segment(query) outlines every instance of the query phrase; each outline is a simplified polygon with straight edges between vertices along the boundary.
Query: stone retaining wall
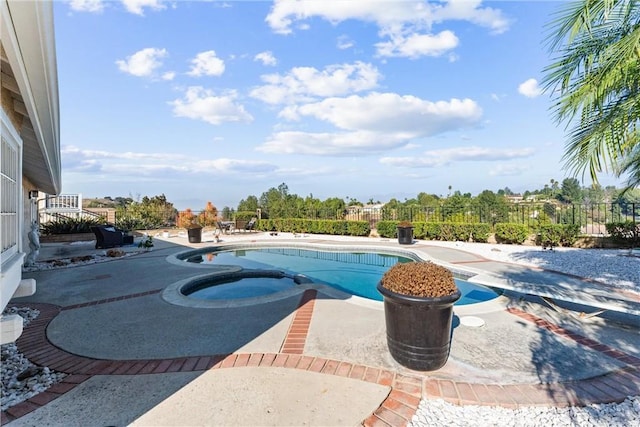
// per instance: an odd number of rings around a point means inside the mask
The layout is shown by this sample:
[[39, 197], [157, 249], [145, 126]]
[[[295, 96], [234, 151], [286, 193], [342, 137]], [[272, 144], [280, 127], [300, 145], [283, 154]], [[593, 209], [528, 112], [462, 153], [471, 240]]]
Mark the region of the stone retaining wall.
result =
[[95, 240], [95, 235], [91, 232], [87, 233], [60, 234], [52, 235], [44, 235], [40, 236], [40, 243], [62, 243], [67, 242], [86, 241], [90, 241]]

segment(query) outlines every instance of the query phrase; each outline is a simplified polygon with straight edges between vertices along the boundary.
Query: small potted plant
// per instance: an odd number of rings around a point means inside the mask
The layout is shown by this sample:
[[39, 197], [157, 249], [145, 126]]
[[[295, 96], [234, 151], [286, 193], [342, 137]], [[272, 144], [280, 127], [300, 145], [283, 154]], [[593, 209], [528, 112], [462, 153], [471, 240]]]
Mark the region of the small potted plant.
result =
[[413, 244], [413, 224], [409, 221], [405, 221], [398, 222], [397, 228], [398, 244]]
[[182, 212], [179, 213], [178, 222], [179, 225], [187, 230], [188, 238], [189, 243], [201, 243], [202, 235], [202, 227], [197, 221], [197, 217], [189, 208]]
[[456, 284], [451, 271], [445, 267], [431, 262], [416, 262], [398, 263], [385, 272], [377, 287], [378, 291], [383, 295], [388, 348], [393, 358], [402, 365], [413, 370], [426, 371], [437, 370], [446, 364], [449, 355], [452, 327], [453, 305], [462, 295]]
[[139, 248], [143, 248], [146, 251], [150, 251], [154, 244], [152, 236], [144, 234], [138, 245]]
[[186, 231], [187, 229], [188, 239], [189, 243], [201, 243], [202, 239], [202, 231], [203, 227], [195, 221], [185, 225]]

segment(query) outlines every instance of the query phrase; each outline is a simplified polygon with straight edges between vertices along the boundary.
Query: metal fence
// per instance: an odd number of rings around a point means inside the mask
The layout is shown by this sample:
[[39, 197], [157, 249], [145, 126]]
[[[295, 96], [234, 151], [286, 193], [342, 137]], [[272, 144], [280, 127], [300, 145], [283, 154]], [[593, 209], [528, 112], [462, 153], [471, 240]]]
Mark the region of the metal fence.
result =
[[[575, 204], [561, 205], [553, 203], [521, 203], [495, 207], [476, 205], [455, 206], [455, 207], [440, 205], [436, 206], [404, 207], [394, 209], [359, 207], [350, 207], [344, 211], [306, 210], [291, 213], [293, 217], [313, 219], [339, 219], [367, 221], [373, 229], [380, 220], [406, 220], [420, 222], [487, 223], [493, 225], [497, 223], [515, 223], [527, 225], [531, 230], [544, 223], [561, 224], [579, 224], [582, 234], [607, 235], [605, 223], [631, 221], [636, 224], [640, 223], [640, 203], [620, 204], [603, 203], [597, 204]], [[269, 216], [269, 210], [263, 209], [263, 216]]]
[[104, 216], [108, 221], [115, 221], [115, 216], [112, 211], [110, 216], [106, 212], [99, 212], [83, 209], [82, 196], [79, 194], [63, 194], [55, 196], [49, 195], [38, 201], [38, 210], [39, 218], [38, 220], [40, 224], [68, 219], [78, 219], [82, 218], [89, 219], [99, 219]]
[[[291, 209], [280, 215], [270, 215], [269, 208], [261, 208], [254, 214], [261, 219], [291, 218], [368, 221], [371, 228], [375, 229], [378, 222], [382, 220], [425, 222], [486, 223], [493, 225], [500, 223], [513, 223], [524, 224], [533, 230], [541, 224], [578, 224], [582, 234], [601, 236], [607, 235], [606, 223], [630, 221], [640, 225], [640, 203], [620, 204], [603, 203], [595, 204], [520, 203], [491, 207], [474, 204], [457, 206], [439, 205], [435, 206], [403, 207], [392, 209], [376, 207], [352, 207], [342, 210], [320, 209]], [[180, 215], [185, 213], [169, 209], [137, 211], [116, 209], [115, 224], [130, 222], [133, 227], [144, 223], [144, 228], [180, 227]], [[210, 212], [202, 211], [189, 212], [205, 226]], [[219, 211], [217, 219], [236, 220], [234, 212], [224, 219]], [[216, 218], [211, 218], [211, 224], [215, 224]]]

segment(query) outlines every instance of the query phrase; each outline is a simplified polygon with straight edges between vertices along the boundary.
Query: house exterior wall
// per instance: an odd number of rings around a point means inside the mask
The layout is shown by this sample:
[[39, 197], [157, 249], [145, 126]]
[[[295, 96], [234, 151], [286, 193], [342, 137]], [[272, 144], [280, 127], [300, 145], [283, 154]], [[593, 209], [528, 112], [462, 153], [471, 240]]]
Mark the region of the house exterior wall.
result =
[[[2, 245], [0, 255], [0, 313], [12, 297], [32, 295], [36, 289], [35, 279], [22, 279], [22, 267], [26, 256], [30, 252], [28, 234], [32, 219], [37, 217], [34, 199], [29, 198], [29, 191], [41, 191], [53, 194], [60, 193], [61, 181], [59, 111], [57, 69], [53, 23], [53, 2], [42, 1], [0, 0], [0, 53], [1, 57], [0, 116], [2, 126], [1, 177], [2, 184], [0, 225]], [[0, 320], [0, 344], [15, 341], [22, 332], [22, 319], [16, 315], [1, 315]]]

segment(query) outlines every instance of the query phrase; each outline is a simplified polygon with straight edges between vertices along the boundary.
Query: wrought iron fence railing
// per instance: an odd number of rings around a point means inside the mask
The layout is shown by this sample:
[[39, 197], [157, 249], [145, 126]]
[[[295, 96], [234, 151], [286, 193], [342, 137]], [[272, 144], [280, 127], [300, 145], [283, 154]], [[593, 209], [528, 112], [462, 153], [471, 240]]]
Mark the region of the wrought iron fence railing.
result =
[[[342, 211], [324, 210], [301, 210], [294, 213], [289, 211], [289, 216], [313, 219], [339, 219], [367, 221], [373, 229], [380, 220], [404, 220], [424, 222], [487, 223], [493, 225], [500, 223], [515, 223], [525, 225], [532, 229], [542, 224], [578, 224], [582, 234], [599, 235], [607, 235], [605, 224], [609, 223], [630, 221], [636, 224], [640, 223], [640, 203], [618, 204], [605, 203], [595, 204], [565, 204], [561, 205], [553, 203], [520, 204], [502, 205], [495, 207], [476, 205], [446, 206], [445, 205], [431, 206], [400, 207], [394, 209], [384, 208], [352, 207]], [[269, 209], [262, 209], [263, 215], [269, 217]]]
[[[595, 235], [607, 235], [605, 224], [609, 223], [630, 221], [640, 225], [640, 203], [618, 204], [607, 203], [591, 204], [522, 203], [515, 204], [494, 206], [471, 205], [449, 206], [444, 205], [389, 208], [350, 207], [342, 210], [328, 209], [303, 209], [271, 210], [266, 207], [258, 210], [255, 215], [261, 218], [291, 218], [368, 221], [371, 228], [375, 229], [378, 222], [384, 220], [426, 222], [484, 223], [493, 225], [500, 223], [514, 223], [526, 225], [533, 230], [541, 224], [578, 224], [582, 234]], [[131, 228], [142, 226], [149, 229], [171, 227], [180, 227], [182, 211], [171, 209], [153, 209], [137, 210], [116, 209], [115, 223], [131, 224]], [[189, 211], [191, 215], [204, 225], [214, 225], [218, 219], [229, 220], [236, 220], [233, 214], [224, 216], [220, 213], [214, 218], [210, 218], [211, 211]]]

